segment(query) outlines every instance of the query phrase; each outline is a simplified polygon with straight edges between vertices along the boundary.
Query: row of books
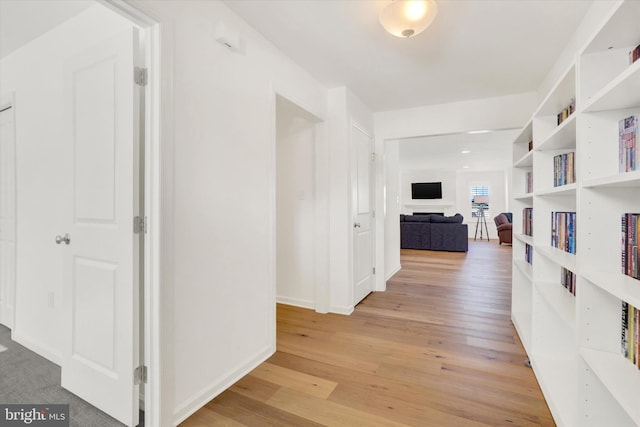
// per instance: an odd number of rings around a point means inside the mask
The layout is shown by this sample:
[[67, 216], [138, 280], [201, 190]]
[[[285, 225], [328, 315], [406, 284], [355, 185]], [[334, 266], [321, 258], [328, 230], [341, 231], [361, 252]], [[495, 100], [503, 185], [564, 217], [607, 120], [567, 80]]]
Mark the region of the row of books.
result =
[[640, 310], [624, 301], [622, 301], [621, 332], [621, 346], [622, 354], [630, 361], [640, 369], [640, 341], [639, 337], [640, 333]]
[[629, 52], [629, 58], [630, 64], [632, 64], [640, 58], [640, 45], [637, 46]]
[[574, 113], [575, 109], [575, 99], [571, 99], [571, 100], [570, 104], [559, 113], [557, 115], [557, 124], [559, 125], [564, 121], [572, 114]]
[[640, 163], [639, 143], [638, 141], [639, 137], [638, 133], [639, 121], [639, 115], [635, 114], [620, 120], [618, 128], [619, 132], [619, 172], [626, 172], [638, 170], [638, 163]]
[[621, 216], [621, 229], [622, 233], [621, 246], [621, 268], [622, 273], [633, 278], [640, 279], [640, 267], [639, 240], [638, 233], [640, 230], [640, 214], [636, 213], [626, 213]]
[[525, 261], [530, 264], [532, 264], [533, 251], [533, 247], [531, 245], [527, 244], [525, 244]]
[[533, 224], [533, 208], [524, 208], [523, 211], [523, 234], [530, 236], [533, 236], [533, 232], [532, 228]]
[[554, 156], [553, 160], [554, 162], [554, 187], [575, 183], [575, 152], [571, 152]]
[[551, 246], [562, 250], [566, 252], [576, 254], [576, 212], [551, 212], [551, 223], [552, 227], [551, 232]]
[[576, 279], [577, 275], [571, 271], [565, 268], [561, 268], [561, 283], [572, 295], [576, 296]]
[[533, 191], [533, 172], [531, 171], [527, 171], [529, 172], [526, 172], [525, 193], [532, 193]]

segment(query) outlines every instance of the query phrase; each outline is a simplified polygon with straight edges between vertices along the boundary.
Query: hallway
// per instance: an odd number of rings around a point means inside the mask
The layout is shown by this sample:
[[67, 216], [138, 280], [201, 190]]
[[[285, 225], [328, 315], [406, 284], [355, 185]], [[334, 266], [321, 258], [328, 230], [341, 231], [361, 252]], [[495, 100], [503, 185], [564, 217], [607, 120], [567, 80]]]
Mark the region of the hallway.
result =
[[387, 292], [370, 294], [350, 316], [324, 315], [291, 306], [278, 306], [277, 353], [251, 373], [208, 404], [181, 425], [188, 427], [217, 425], [234, 426], [319, 426], [504, 426], [550, 426], [554, 424], [532, 371], [523, 364], [526, 356], [510, 320], [511, 270], [511, 247], [492, 242], [470, 241], [469, 253], [403, 250], [401, 256], [402, 270], [389, 280]]

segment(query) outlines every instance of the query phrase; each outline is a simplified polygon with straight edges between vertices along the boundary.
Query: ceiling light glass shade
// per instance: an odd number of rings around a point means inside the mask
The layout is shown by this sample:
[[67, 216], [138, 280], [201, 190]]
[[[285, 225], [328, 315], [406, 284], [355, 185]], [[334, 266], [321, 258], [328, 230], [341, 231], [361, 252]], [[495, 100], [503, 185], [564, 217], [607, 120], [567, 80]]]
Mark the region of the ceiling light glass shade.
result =
[[381, 12], [379, 17], [381, 25], [391, 34], [398, 37], [408, 38], [417, 35], [426, 29], [433, 21], [437, 13], [438, 9], [437, 5], [434, 0], [395, 0], [384, 8]]

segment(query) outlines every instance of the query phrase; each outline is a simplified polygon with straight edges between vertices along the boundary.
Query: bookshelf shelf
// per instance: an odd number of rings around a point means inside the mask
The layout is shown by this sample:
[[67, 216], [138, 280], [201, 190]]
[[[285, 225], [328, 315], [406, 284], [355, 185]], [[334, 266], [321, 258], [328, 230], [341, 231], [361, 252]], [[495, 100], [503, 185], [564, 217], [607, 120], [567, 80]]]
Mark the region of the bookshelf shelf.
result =
[[543, 190], [536, 191], [535, 194], [537, 196], [570, 196], [575, 197], [577, 186], [576, 182], [571, 184], [568, 184]]
[[[567, 356], [563, 357], [556, 357], [541, 355], [537, 355], [532, 362], [532, 367], [538, 379], [544, 394], [551, 397], [548, 401], [550, 410], [556, 421], [556, 425], [564, 425], [569, 426], [574, 425], [574, 419], [577, 405], [576, 392], [577, 375], [574, 357]], [[564, 381], [557, 381], [561, 377]]]
[[575, 147], [576, 139], [576, 114], [573, 114], [560, 125], [543, 141], [534, 149], [537, 151], [556, 150]]
[[577, 262], [576, 261], [576, 255], [565, 252], [550, 246], [536, 245], [535, 248], [540, 254], [544, 256], [548, 259], [557, 264], [576, 273]]
[[533, 282], [533, 270], [532, 265], [523, 260], [519, 260], [515, 262], [516, 267], [521, 271], [530, 282]]
[[636, 307], [640, 307], [640, 280], [630, 277], [619, 272], [615, 273], [611, 273], [596, 271], [586, 268], [581, 270], [582, 276], [596, 286], [621, 300], [624, 300]]
[[533, 246], [534, 244], [533, 237], [525, 234], [519, 233], [515, 234], [514, 233], [515, 238], [526, 244], [532, 245]]
[[543, 281], [535, 281], [534, 285], [549, 307], [551, 307], [558, 316], [571, 331], [573, 336], [575, 335], [576, 329], [575, 306], [576, 302], [575, 297], [568, 292], [559, 282]]
[[627, 109], [640, 106], [640, 61], [636, 61], [633, 65], [623, 71], [619, 76], [604, 87], [585, 104], [583, 112], [595, 112], [609, 110], [618, 110]]
[[534, 193], [525, 193], [527, 194], [523, 194], [515, 196], [514, 197], [515, 200], [526, 202], [531, 202], [533, 198]]
[[609, 176], [598, 178], [589, 179], [584, 181], [583, 187], [588, 188], [640, 188], [640, 170], [631, 172], [621, 173]]
[[519, 168], [527, 168], [532, 166], [533, 164], [533, 151], [529, 151], [514, 164], [514, 167]]
[[580, 354], [588, 366], [596, 375], [622, 408], [636, 424], [640, 425], [640, 393], [638, 393], [638, 384], [640, 384], [640, 371], [620, 354], [584, 348], [580, 348]]

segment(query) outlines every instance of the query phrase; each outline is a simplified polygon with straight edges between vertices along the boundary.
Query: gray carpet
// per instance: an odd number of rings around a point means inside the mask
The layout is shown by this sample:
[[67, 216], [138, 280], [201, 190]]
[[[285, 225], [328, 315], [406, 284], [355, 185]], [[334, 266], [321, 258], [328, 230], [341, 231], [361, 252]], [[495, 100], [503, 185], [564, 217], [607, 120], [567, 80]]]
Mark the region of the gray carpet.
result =
[[6, 404], [70, 404], [70, 427], [122, 427], [122, 424], [80, 398], [64, 389], [60, 386], [61, 368], [10, 339], [10, 330], [4, 326], [0, 324], [0, 345], [7, 347], [6, 351], [0, 352], [0, 402]]

